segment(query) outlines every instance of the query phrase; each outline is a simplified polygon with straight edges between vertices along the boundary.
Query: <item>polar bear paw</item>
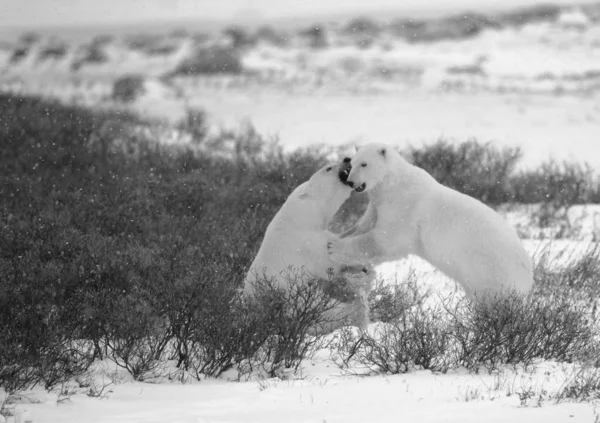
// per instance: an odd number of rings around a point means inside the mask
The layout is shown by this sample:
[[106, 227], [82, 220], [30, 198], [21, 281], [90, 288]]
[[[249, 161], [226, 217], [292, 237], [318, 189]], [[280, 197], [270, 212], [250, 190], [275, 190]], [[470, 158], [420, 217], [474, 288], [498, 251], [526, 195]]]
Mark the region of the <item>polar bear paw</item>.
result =
[[355, 263], [344, 253], [344, 241], [340, 239], [329, 239], [327, 246], [327, 250], [330, 257], [332, 261], [342, 264], [350, 265]]

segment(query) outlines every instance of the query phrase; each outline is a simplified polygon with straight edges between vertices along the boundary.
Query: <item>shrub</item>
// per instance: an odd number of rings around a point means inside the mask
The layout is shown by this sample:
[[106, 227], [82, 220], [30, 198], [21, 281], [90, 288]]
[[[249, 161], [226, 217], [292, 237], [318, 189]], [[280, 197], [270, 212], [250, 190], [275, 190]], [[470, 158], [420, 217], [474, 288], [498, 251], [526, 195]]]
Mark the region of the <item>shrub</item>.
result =
[[300, 37], [306, 40], [308, 46], [314, 49], [321, 49], [327, 47], [328, 43], [328, 39], [326, 30], [322, 25], [316, 24], [304, 29], [299, 32]]
[[352, 20], [343, 28], [343, 32], [347, 35], [351, 36], [360, 47], [366, 48], [370, 46], [381, 32], [381, 28], [379, 24], [368, 18], [364, 17], [360, 17]]
[[178, 47], [177, 43], [176, 43], [164, 36], [158, 35], [138, 34], [126, 38], [125, 42], [128, 48], [132, 50], [140, 51], [148, 55], [168, 55], [176, 51]]
[[113, 85], [112, 96], [113, 100], [124, 102], [132, 102], [145, 92], [145, 78], [141, 75], [126, 75], [118, 78]]
[[254, 36], [257, 41], [262, 40], [275, 46], [282, 47], [289, 45], [289, 37], [285, 32], [280, 32], [269, 26], [260, 26], [257, 30]]
[[600, 399], [600, 369], [596, 368], [583, 367], [579, 369], [575, 370], [569, 381], [562, 386], [555, 396], [555, 403], [568, 400], [572, 401], [574, 400], [578, 401], [595, 400]]
[[17, 63], [23, 60], [29, 55], [31, 47], [27, 46], [18, 46], [13, 50], [11, 55], [9, 59], [9, 62], [13, 64]]
[[408, 19], [396, 19], [391, 22], [389, 27], [392, 33], [397, 36], [410, 40], [412, 37], [416, 37], [416, 32], [424, 30], [422, 29], [426, 26], [426, 22], [422, 20]]
[[214, 46], [210, 47], [197, 47], [191, 56], [182, 60], [171, 73], [170, 76], [181, 75], [218, 74], [237, 74], [242, 73], [243, 67], [239, 51], [230, 47], [225, 47]]
[[454, 332], [461, 349], [461, 364], [470, 369], [477, 371], [480, 366], [484, 366], [489, 370], [495, 369], [504, 364], [522, 364], [526, 366], [532, 363], [535, 358], [552, 359], [562, 361], [571, 361], [579, 355], [581, 359], [593, 338], [594, 327], [590, 325], [586, 309], [578, 306], [564, 296], [532, 297], [526, 299], [516, 294], [474, 302], [465, 302], [459, 307], [450, 312], [456, 326]]
[[96, 39], [88, 45], [80, 47], [79, 51], [77, 52], [76, 56], [71, 64], [71, 70], [76, 71], [80, 69], [84, 66], [91, 64], [96, 64], [94, 65], [105, 63], [108, 61], [108, 56], [104, 49], [105, 41]]
[[360, 34], [364, 35], [377, 36], [381, 30], [380, 26], [374, 21], [368, 18], [364, 17], [360, 17], [352, 20], [348, 22], [343, 31], [348, 34]]
[[495, 148], [489, 143], [482, 143], [472, 140], [458, 144], [452, 143], [442, 139], [433, 144], [427, 145], [419, 149], [415, 148], [410, 149], [407, 154], [411, 162], [425, 170], [442, 184], [478, 199], [489, 204], [499, 204], [505, 202], [511, 198], [511, 183], [510, 176], [522, 154], [519, 148]]
[[[266, 226], [292, 189], [311, 175], [326, 160], [315, 150], [286, 155], [279, 147], [268, 144], [254, 132], [232, 133], [225, 141], [199, 140], [213, 149], [201, 155], [187, 148], [174, 149], [157, 144], [151, 137], [152, 125], [127, 114], [99, 113], [34, 98], [0, 95], [0, 114], [10, 116], [0, 128], [0, 137], [3, 147], [0, 194], [0, 267], [1, 311], [0, 386], [14, 391], [39, 382], [47, 386], [58, 382], [57, 373], [67, 378], [84, 371], [94, 357], [112, 357], [139, 379], [161, 375], [163, 360], [172, 358], [199, 372], [216, 375], [250, 353], [244, 345], [254, 348], [252, 330], [235, 318], [237, 311], [229, 304], [261, 241]], [[276, 353], [273, 346], [268, 355], [288, 364], [300, 359], [300, 353]], [[232, 321], [242, 326], [225, 326]]]
[[410, 309], [416, 307], [422, 307], [429, 294], [421, 289], [415, 273], [411, 272], [407, 278], [396, 284], [387, 284], [379, 279], [376, 280], [373, 287], [369, 293], [368, 297], [371, 321], [380, 321], [386, 323], [394, 322], [401, 318]]
[[186, 116], [179, 124], [180, 129], [191, 135], [193, 143], [198, 144], [205, 142], [207, 139], [208, 132], [207, 115], [203, 110], [198, 110], [190, 108], [186, 112]]
[[43, 61], [49, 59], [53, 59], [55, 60], [63, 58], [67, 54], [68, 48], [67, 44], [59, 41], [55, 41], [43, 47], [40, 51], [38, 55], [38, 60]]
[[557, 5], [547, 4], [541, 4], [533, 6], [520, 8], [499, 15], [498, 19], [503, 25], [520, 26], [531, 23], [550, 21], [555, 21], [561, 13], [561, 7]]
[[313, 278], [302, 270], [290, 269], [289, 273], [284, 275], [286, 288], [281, 290], [277, 281], [260, 276], [253, 284], [254, 292], [249, 301], [251, 310], [266, 310], [266, 314], [262, 314], [268, 335], [261, 347], [249, 364], [251, 369], [260, 369], [270, 377], [281, 376], [284, 371], [296, 371], [304, 359], [309, 358], [324, 345], [324, 336], [344, 323], [334, 311], [339, 304], [327, 288], [332, 281], [322, 281]]
[[403, 373], [419, 368], [445, 372], [449, 369], [456, 367], [459, 352], [454, 345], [452, 327], [445, 314], [438, 308], [430, 309], [422, 307], [413, 307], [404, 310], [401, 316], [387, 323], [379, 324], [369, 332], [362, 333], [358, 336], [354, 335], [350, 329], [343, 330], [340, 337], [335, 345], [338, 355], [337, 364], [342, 368], [348, 368], [350, 364], [359, 365], [372, 371], [392, 374]]
[[[327, 313], [333, 303], [327, 286], [298, 275], [290, 280], [291, 288], [283, 293], [266, 280], [254, 301], [241, 302], [236, 294], [261, 242], [266, 226], [292, 190], [326, 162], [332, 151], [321, 147], [288, 152], [261, 137], [251, 126], [213, 136], [189, 124], [183, 130], [197, 135], [196, 146], [171, 148], [160, 144], [152, 135], [158, 128], [129, 114], [96, 112], [40, 99], [0, 94], [0, 115], [5, 117], [0, 133], [3, 148], [0, 163], [0, 293], [0, 387], [10, 392], [41, 383], [47, 388], [85, 372], [93, 358], [111, 357], [139, 380], [161, 376], [164, 360], [173, 360], [197, 377], [216, 376], [229, 369], [258, 370], [274, 376], [296, 368], [326, 340], [313, 329], [335, 323]], [[362, 360], [370, 368], [398, 372], [417, 366], [443, 371], [457, 359], [473, 368], [479, 364], [491, 366], [539, 357], [578, 361], [594, 361], [595, 312], [588, 293], [597, 292], [598, 256], [591, 254], [564, 273], [543, 267], [536, 269], [536, 294], [531, 299], [486, 305], [465, 305], [447, 310], [426, 307], [427, 299], [410, 281], [396, 288], [377, 286], [370, 299], [371, 307], [382, 323], [376, 333], [351, 337], [340, 346], [342, 358]], [[484, 173], [485, 165], [502, 181], [514, 158], [506, 152], [480, 152], [481, 145], [451, 146], [440, 144], [416, 157], [464, 190], [464, 181]], [[476, 194], [490, 200], [502, 197], [490, 182], [488, 190]], [[342, 229], [365, 203], [345, 215], [338, 224]], [[434, 166], [446, 159], [448, 168]], [[518, 340], [530, 341], [523, 349]], [[556, 287], [570, 287], [566, 294]]]
[[[558, 257], [550, 256], [548, 249], [541, 251], [535, 259], [537, 263], [534, 269], [535, 289], [542, 295], [548, 295], [552, 293], [559, 293], [571, 297], [574, 301], [584, 300], [589, 301], [590, 310], [595, 313], [594, 299], [600, 289], [600, 246], [596, 243], [592, 243], [585, 251], [577, 251], [566, 249], [562, 251]], [[558, 265], [554, 263], [559, 259], [567, 261]]]
[[229, 26], [223, 30], [223, 34], [230, 40], [231, 45], [234, 49], [238, 49], [247, 47], [251, 46], [256, 42], [253, 36], [249, 34], [248, 30], [240, 26]]
[[575, 204], [600, 202], [597, 189], [597, 182], [594, 178], [593, 171], [589, 165], [564, 162], [560, 163], [550, 160], [533, 169], [523, 170], [513, 175], [511, 183], [515, 189], [515, 201], [531, 203], [546, 203], [553, 209], [567, 208]]
[[480, 14], [470, 13], [469, 13], [435, 19], [423, 20], [404, 19], [394, 21], [391, 25], [391, 29], [394, 34], [405, 39], [409, 42], [434, 42], [446, 40], [451, 40], [464, 39], [476, 36], [483, 30], [487, 28], [497, 28], [501, 26], [496, 20]]

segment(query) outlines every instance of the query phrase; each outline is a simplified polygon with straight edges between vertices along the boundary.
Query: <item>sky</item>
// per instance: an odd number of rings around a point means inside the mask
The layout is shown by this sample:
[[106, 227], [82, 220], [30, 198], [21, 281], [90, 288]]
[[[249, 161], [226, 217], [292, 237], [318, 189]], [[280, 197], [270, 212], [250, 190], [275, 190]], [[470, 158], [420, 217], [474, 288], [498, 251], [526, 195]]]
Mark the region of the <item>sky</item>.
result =
[[[269, 20], [353, 12], [364, 13], [386, 10], [394, 10], [411, 12], [420, 11], [448, 11], [470, 8], [508, 7], [514, 5], [529, 5], [542, 2], [542, 0], [0, 0], [0, 27], [6, 27], [83, 26], [93, 24], [102, 24], [139, 23], [155, 21], [170, 21], [199, 19], [222, 20]], [[550, 0], [555, 3], [566, 4], [574, 4], [576, 0]]]

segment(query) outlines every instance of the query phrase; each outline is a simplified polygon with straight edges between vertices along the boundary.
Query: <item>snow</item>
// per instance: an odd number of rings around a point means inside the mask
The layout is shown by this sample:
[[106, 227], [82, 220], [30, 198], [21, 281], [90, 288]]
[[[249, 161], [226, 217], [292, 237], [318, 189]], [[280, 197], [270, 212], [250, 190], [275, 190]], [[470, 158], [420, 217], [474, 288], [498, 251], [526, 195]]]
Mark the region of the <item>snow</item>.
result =
[[533, 372], [474, 375], [461, 371], [452, 371], [445, 375], [422, 371], [403, 375], [364, 377], [343, 375], [316, 359], [310, 373], [302, 380], [287, 380], [271, 379], [259, 382], [242, 382], [204, 381], [193, 385], [128, 383], [117, 385], [108, 399], [103, 400], [77, 396], [57, 406], [52, 400], [46, 403], [19, 406], [19, 413], [23, 413], [31, 422], [62, 423], [79, 422], [94, 423], [167, 422], [178, 423], [239, 422], [274, 423], [297, 422], [309, 423], [396, 422], [498, 422], [519, 421], [551, 423], [556, 422], [593, 422], [595, 410], [591, 404], [577, 403], [545, 404], [542, 408], [536, 405], [522, 406], [518, 393], [530, 390], [539, 394], [545, 390], [549, 392], [560, 387], [562, 375], [570, 373], [569, 367], [553, 363], [546, 363]]
[[[520, 146], [524, 152], [523, 166], [534, 166], [550, 157], [588, 163], [600, 170], [600, 47], [600, 26], [576, 8], [562, 13], [557, 22], [532, 24], [519, 28], [486, 31], [470, 40], [410, 44], [397, 39], [378, 39], [373, 47], [364, 49], [334, 39], [333, 47], [317, 51], [296, 45], [286, 49], [260, 44], [242, 57], [245, 67], [256, 73], [251, 76], [176, 78], [167, 83], [160, 77], [193, 51], [193, 41], [184, 38], [174, 53], [153, 57], [127, 49], [118, 39], [107, 44], [107, 63], [91, 64], [74, 73], [69, 68], [76, 46], [61, 60], [36, 61], [38, 47], [22, 62], [10, 64], [10, 48], [0, 43], [0, 91], [33, 93], [94, 106], [110, 106], [113, 80], [128, 73], [143, 74], [145, 93], [128, 106], [144, 114], [176, 120], [183, 117], [187, 107], [206, 109], [215, 126], [236, 127], [248, 119], [261, 134], [276, 136], [288, 150], [315, 143], [334, 145], [378, 141], [403, 146], [430, 143], [441, 137], [461, 141], [472, 138], [505, 146]], [[507, 368], [494, 373], [469, 374], [464, 368], [440, 374], [417, 370], [401, 375], [360, 375], [360, 369], [341, 370], [332, 361], [333, 352], [327, 348], [303, 363], [300, 373], [287, 379], [237, 381], [223, 379], [181, 384], [176, 382], [137, 383], [111, 363], [104, 363], [118, 379], [103, 398], [90, 398], [81, 390], [67, 399], [37, 389], [15, 404], [14, 415], [6, 420], [11, 423], [150, 422], [197, 423], [220, 422], [449, 422], [596, 422], [600, 414], [593, 403], [562, 402], [556, 405], [552, 397], [576, 371], [572, 365], [542, 361], [533, 368]], [[575, 206], [568, 212], [569, 239], [553, 240], [560, 227], [538, 228], [531, 224], [535, 206], [510, 208], [503, 213], [524, 239], [525, 247], [535, 258], [547, 254], [557, 267], [589, 250], [591, 241], [600, 240], [600, 205]], [[384, 281], [394, 283], [414, 271], [421, 287], [444, 293], [457, 292], [457, 285], [422, 260], [412, 258], [378, 267]], [[181, 138], [164, 135], [162, 142], [176, 144]], [[108, 374], [105, 368], [95, 376]]]
[[260, 43], [243, 53], [242, 62], [250, 72], [246, 75], [172, 78], [167, 88], [161, 76], [175, 68], [179, 61], [191, 54], [199, 41], [186, 37], [167, 40], [179, 47], [167, 55], [147, 55], [142, 51], [129, 49], [124, 41], [115, 38], [106, 45], [107, 63], [88, 63], [75, 73], [70, 70], [69, 64], [80, 45], [74, 44], [63, 59], [38, 62], [38, 46], [21, 62], [9, 64], [9, 43], [0, 48], [0, 90], [44, 95], [88, 105], [109, 105], [113, 82], [125, 73], [146, 75], [150, 87], [146, 96], [130, 106], [133, 110], [172, 121], [182, 120], [188, 107], [205, 108], [215, 126], [237, 127], [246, 120], [250, 120], [260, 133], [277, 136], [285, 147], [291, 149], [313, 143], [340, 144], [380, 141], [405, 146], [409, 144], [418, 145], [443, 137], [460, 141], [470, 138], [511, 146], [521, 146], [525, 152], [524, 165], [533, 166], [551, 156], [561, 160], [589, 161], [595, 169], [600, 168], [600, 49], [598, 45], [600, 22], [573, 25], [583, 14], [578, 8], [564, 10], [557, 22], [543, 22], [497, 30], [487, 29], [474, 38], [426, 43], [410, 43], [383, 33], [370, 48], [360, 48], [331, 29], [333, 43], [325, 49], [310, 49], [293, 37], [291, 47], [280, 48]]
[[289, 95], [281, 92], [232, 90], [226, 95], [217, 90], [202, 88], [195, 91], [191, 87], [186, 89], [191, 98], [190, 105], [208, 110], [211, 119], [224, 126], [235, 126], [248, 119], [260, 133], [278, 136], [281, 143], [291, 149], [314, 143], [337, 145], [349, 143], [358, 144], [378, 141], [403, 146], [412, 145], [417, 146], [433, 142], [441, 137], [462, 141], [473, 138], [483, 142], [492, 141], [495, 145], [520, 146], [525, 154], [522, 164], [534, 165], [551, 157], [561, 160], [588, 161], [595, 169], [600, 169], [600, 104], [596, 98], [565, 97], [540, 97], [515, 94], [498, 95], [489, 93], [464, 94], [456, 93], [430, 93], [411, 92], [400, 95], [302, 94]]
[[[506, 367], [490, 373], [483, 369], [477, 375], [461, 368], [452, 370], [445, 374], [418, 369], [401, 375], [368, 375], [358, 365], [341, 370], [335, 363], [336, 351], [325, 347], [312, 358], [304, 361], [298, 373], [287, 378], [237, 380], [236, 371], [229, 371], [220, 379], [207, 379], [200, 381], [145, 383], [133, 381], [127, 373], [108, 360], [97, 364], [95, 375], [97, 386], [114, 381], [100, 398], [87, 397], [83, 388], [72, 396], [60, 397], [57, 392], [47, 393], [40, 389], [24, 393], [24, 399], [17, 403], [8, 422], [57, 423], [130, 423], [166, 423], [213, 423], [220, 422], [293, 423], [411, 422], [535, 422], [553, 423], [594, 421], [598, 413], [594, 402], [556, 401], [556, 396], [581, 369], [572, 364], [540, 360], [530, 367]], [[387, 284], [392, 284], [414, 271], [421, 288], [444, 294], [460, 293], [456, 284], [422, 260], [412, 257], [399, 262], [383, 264], [377, 270]], [[523, 242], [533, 257], [546, 252], [556, 266], [564, 265], [590, 248], [589, 241], [528, 239]], [[368, 330], [373, 331], [380, 323], [372, 323]]]
[[566, 27], [585, 28], [591, 24], [591, 20], [581, 9], [576, 7], [562, 13], [560, 15], [557, 22], [559, 24]]

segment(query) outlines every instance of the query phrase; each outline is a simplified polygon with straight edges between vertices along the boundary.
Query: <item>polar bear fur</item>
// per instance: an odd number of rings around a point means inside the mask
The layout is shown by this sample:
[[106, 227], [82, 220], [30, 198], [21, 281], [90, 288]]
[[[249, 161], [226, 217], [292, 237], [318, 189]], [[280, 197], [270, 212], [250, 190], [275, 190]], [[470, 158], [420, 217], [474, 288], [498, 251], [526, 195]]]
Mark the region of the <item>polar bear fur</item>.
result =
[[257, 278], [273, 280], [279, 289], [285, 289], [289, 283], [289, 276], [305, 275], [330, 281], [332, 276], [345, 280], [347, 287], [353, 294], [353, 301], [349, 303], [341, 303], [334, 312], [339, 321], [348, 320], [354, 325], [364, 329], [368, 322], [368, 311], [367, 294], [374, 276], [373, 270], [357, 262], [342, 264], [332, 261], [327, 252], [327, 241], [333, 234], [326, 229], [335, 214], [352, 193], [352, 189], [340, 179], [342, 167], [349, 168], [349, 164], [327, 165], [318, 171], [307, 181], [294, 190], [269, 224], [260, 248], [244, 281], [244, 296], [251, 296], [255, 290]]
[[361, 261], [374, 264], [401, 259], [411, 254], [421, 257], [458, 282], [470, 297], [501, 293], [510, 289], [523, 294], [529, 292], [533, 285], [532, 262], [513, 228], [494, 211], [479, 201], [442, 185], [425, 171], [409, 163], [392, 147], [382, 144], [372, 144], [360, 148], [351, 160], [351, 170], [347, 181], [357, 192], [368, 192], [370, 199], [370, 204], [356, 231], [349, 238], [332, 238], [328, 244], [328, 251], [332, 260], [342, 263]]

